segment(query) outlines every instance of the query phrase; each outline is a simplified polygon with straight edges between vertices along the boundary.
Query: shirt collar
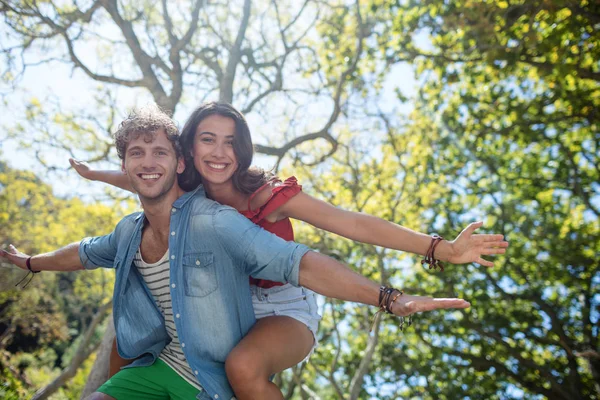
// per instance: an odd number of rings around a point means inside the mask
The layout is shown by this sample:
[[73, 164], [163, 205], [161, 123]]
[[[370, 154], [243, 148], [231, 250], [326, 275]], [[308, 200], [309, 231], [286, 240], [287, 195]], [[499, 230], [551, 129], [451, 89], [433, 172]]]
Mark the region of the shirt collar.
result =
[[199, 185], [197, 188], [192, 191], [186, 193], [181, 196], [173, 203], [173, 207], [179, 209], [183, 207], [189, 200], [197, 194], [205, 197], [206, 196], [205, 191], [203, 187], [203, 185]]
[[[197, 187], [197, 188], [192, 191], [186, 193], [181, 196], [173, 203], [172, 207], [177, 209], [181, 209], [189, 200], [197, 194], [199, 195], [206, 196], [205, 191], [202, 184]], [[135, 221], [139, 221], [140, 218], [144, 217], [144, 212], [142, 211], [136, 216]]]

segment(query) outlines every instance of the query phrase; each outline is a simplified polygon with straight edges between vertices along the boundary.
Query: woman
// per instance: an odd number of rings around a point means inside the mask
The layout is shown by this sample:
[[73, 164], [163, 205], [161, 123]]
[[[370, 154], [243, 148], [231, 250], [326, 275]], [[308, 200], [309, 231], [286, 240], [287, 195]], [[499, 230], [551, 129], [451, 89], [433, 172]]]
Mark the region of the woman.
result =
[[[195, 110], [184, 126], [180, 139], [186, 160], [186, 170], [180, 177], [180, 186], [186, 190], [193, 190], [201, 179], [208, 197], [223, 204], [232, 206], [255, 223], [287, 240], [294, 240], [290, 218], [298, 219], [353, 240], [424, 255], [432, 242], [432, 238], [372, 216], [341, 210], [303, 193], [295, 178], [289, 178], [282, 182], [263, 170], [251, 167], [253, 148], [249, 128], [242, 114], [230, 105], [221, 103], [207, 103]], [[282, 393], [268, 378], [274, 374], [299, 363], [308, 356], [316, 344], [316, 332], [319, 318], [313, 293], [303, 288], [250, 278], [257, 323], [226, 359], [226, 369], [228, 378], [238, 399], [282, 399]], [[491, 267], [492, 263], [482, 259], [482, 255], [503, 254], [508, 244], [501, 235], [473, 235], [474, 231], [481, 226], [480, 222], [469, 225], [453, 242], [441, 241], [435, 249], [435, 258], [457, 264], [474, 262]], [[132, 191], [125, 176], [118, 171], [94, 171], [83, 163], [70, 160], [73, 167], [85, 178], [102, 181]], [[113, 357], [111, 367], [113, 374], [118, 363]]]

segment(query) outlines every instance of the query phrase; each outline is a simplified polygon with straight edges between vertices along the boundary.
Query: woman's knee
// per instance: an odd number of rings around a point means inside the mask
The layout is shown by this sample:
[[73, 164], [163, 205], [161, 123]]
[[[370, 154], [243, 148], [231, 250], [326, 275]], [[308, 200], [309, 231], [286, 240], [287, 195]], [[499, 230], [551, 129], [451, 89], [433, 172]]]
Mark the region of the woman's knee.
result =
[[228, 356], [225, 363], [226, 372], [229, 380], [233, 384], [236, 382], [245, 382], [263, 378], [268, 379], [269, 375], [267, 368], [258, 351], [249, 346], [235, 347]]

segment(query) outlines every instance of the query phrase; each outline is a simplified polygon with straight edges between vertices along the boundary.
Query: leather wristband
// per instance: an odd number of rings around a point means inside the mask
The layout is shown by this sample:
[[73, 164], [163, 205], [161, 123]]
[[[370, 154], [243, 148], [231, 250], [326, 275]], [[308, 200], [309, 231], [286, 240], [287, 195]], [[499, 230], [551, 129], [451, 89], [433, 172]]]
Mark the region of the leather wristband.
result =
[[32, 256], [31, 256], [27, 258], [26, 263], [27, 269], [32, 273], [38, 273], [42, 271], [36, 271], [32, 270], [31, 266], [31, 262]]

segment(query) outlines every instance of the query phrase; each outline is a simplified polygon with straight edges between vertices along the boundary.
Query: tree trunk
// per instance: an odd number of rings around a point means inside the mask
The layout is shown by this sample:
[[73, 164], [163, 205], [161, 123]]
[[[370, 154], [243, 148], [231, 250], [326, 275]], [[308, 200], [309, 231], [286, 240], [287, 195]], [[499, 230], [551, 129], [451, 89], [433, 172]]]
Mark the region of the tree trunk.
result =
[[109, 365], [109, 361], [113, 340], [115, 336], [115, 332], [112, 313], [111, 312], [107, 326], [106, 331], [97, 352], [96, 359], [88, 377], [85, 387], [81, 395], [81, 399], [83, 399], [95, 391], [108, 379]]
[[112, 302], [109, 302], [100, 308], [94, 316], [83, 337], [82, 341], [78, 347], [69, 365], [65, 368], [61, 374], [48, 385], [39, 390], [32, 398], [32, 400], [43, 400], [48, 398], [67, 382], [74, 377], [80, 367], [83, 363], [98, 347], [98, 345], [90, 346], [95, 330], [99, 323], [103, 320], [106, 313], [112, 305]]

